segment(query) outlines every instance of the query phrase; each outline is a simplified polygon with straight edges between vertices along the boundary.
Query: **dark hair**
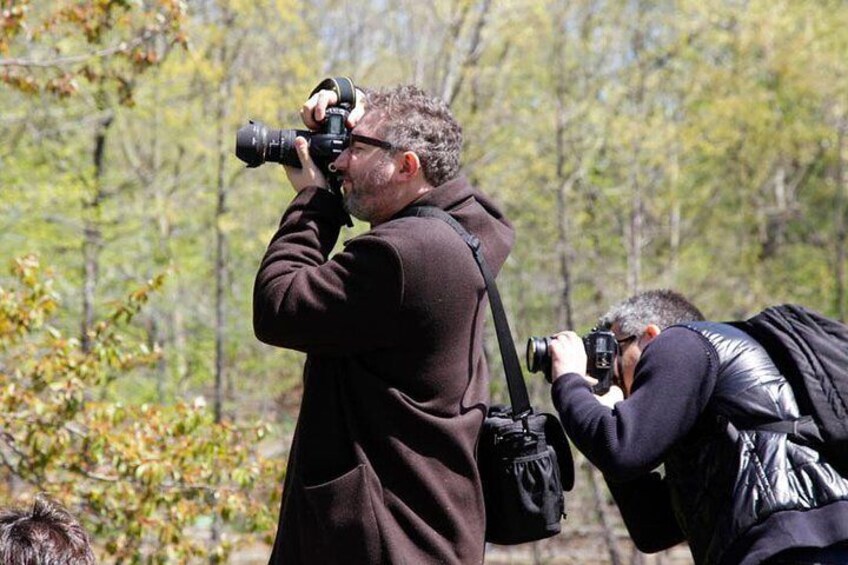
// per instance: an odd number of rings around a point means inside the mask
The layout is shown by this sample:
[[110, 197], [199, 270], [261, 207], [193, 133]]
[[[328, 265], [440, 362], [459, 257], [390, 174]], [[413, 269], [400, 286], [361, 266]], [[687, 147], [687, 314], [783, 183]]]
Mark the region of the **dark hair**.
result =
[[447, 104], [438, 97], [432, 97], [413, 85], [403, 85], [388, 89], [372, 90], [367, 92], [366, 114], [374, 113], [379, 121], [377, 134], [393, 145], [402, 149], [415, 152], [420, 159], [424, 178], [433, 186], [438, 186], [458, 176], [460, 169], [460, 157], [462, 145], [462, 129], [453, 116]]
[[37, 495], [30, 510], [15, 509], [9, 510], [0, 510], [0, 562], [4, 565], [95, 565], [95, 560], [87, 533], [73, 516], [62, 506], [43, 495]]
[[679, 293], [666, 289], [646, 291], [635, 295], [613, 306], [598, 322], [601, 327], [610, 327], [617, 322], [622, 334], [640, 336], [649, 324], [654, 324], [664, 329], [672, 325], [692, 321], [705, 320], [701, 311]]

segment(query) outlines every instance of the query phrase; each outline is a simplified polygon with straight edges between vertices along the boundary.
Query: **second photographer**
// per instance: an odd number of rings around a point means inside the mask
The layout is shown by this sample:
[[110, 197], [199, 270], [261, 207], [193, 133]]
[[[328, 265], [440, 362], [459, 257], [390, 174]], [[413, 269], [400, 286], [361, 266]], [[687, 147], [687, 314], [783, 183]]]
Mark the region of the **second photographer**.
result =
[[731, 565], [829, 563], [848, 563], [848, 484], [817, 450], [763, 427], [776, 422], [800, 420], [798, 404], [790, 386], [760, 344], [732, 325], [704, 321], [699, 309], [673, 291], [649, 291], [634, 296], [613, 307], [598, 324], [611, 330], [619, 346], [618, 372], [626, 399], [609, 408], [594, 397], [586, 376], [587, 357], [582, 339], [571, 331], [559, 334], [551, 341], [552, 397], [570, 439], [604, 475], [630, 534], [639, 549], [652, 553], [687, 540], [696, 564]]

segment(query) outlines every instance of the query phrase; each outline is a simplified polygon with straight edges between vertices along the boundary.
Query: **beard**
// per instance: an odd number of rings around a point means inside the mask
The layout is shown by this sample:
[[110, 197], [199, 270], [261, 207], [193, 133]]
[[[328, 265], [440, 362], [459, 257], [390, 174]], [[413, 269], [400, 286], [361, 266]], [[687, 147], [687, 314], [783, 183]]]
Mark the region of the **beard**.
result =
[[343, 205], [348, 214], [358, 219], [370, 222], [379, 217], [381, 198], [389, 188], [392, 173], [381, 161], [360, 175], [347, 175], [345, 179], [348, 185], [343, 197]]

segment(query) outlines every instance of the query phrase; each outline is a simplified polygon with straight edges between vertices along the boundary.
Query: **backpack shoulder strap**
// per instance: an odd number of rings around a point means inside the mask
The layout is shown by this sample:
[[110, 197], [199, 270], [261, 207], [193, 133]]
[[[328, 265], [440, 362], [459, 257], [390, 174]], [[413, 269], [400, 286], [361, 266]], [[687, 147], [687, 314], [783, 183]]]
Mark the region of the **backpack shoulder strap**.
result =
[[802, 416], [801, 418], [794, 420], [776, 422], [754, 426], [752, 429], [756, 431], [766, 431], [786, 434], [796, 442], [815, 447], [824, 443], [819, 427], [811, 416]]

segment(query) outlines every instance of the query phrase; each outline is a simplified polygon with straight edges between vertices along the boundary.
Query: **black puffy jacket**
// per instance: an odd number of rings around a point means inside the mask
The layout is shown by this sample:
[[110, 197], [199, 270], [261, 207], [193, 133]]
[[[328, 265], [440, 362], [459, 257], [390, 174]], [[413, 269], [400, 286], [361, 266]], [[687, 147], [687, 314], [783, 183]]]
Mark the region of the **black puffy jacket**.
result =
[[832, 502], [848, 499], [848, 480], [840, 476], [814, 449], [790, 441], [785, 434], [754, 430], [759, 426], [773, 422], [797, 419], [801, 416], [792, 390], [760, 345], [745, 333], [729, 325], [699, 321], [686, 326], [704, 335], [718, 353], [719, 365], [715, 388], [706, 409], [693, 430], [672, 449], [665, 461], [666, 472], [676, 519], [688, 540], [696, 562], [700, 564], [720, 563], [726, 550], [752, 527], [777, 512], [820, 508]]

